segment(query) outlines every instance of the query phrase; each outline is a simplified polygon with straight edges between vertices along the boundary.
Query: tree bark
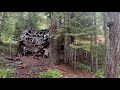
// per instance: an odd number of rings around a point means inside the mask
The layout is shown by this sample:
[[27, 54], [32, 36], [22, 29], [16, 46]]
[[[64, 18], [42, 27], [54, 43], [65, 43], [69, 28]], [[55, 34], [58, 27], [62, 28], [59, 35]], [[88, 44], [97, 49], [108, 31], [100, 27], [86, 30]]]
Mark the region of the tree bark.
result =
[[1, 41], [1, 33], [2, 29], [1, 31], [2, 27], [1, 29], [2, 26], [2, 24], [4, 13], [5, 12], [0, 12], [0, 43]]
[[55, 14], [51, 12], [50, 14], [51, 18], [51, 22], [50, 33], [50, 45], [49, 49], [50, 53], [49, 56], [50, 54], [50, 58], [49, 58], [51, 63], [58, 64], [58, 57], [57, 54], [58, 56], [57, 52], [58, 54], [57, 49], [57, 40], [53, 39], [51, 36], [53, 35], [57, 28], [57, 24], [56, 19], [54, 15]]
[[[69, 44], [71, 44], [70, 39], [70, 37], [65, 35], [64, 40], [65, 40], [64, 47], [65, 47], [64, 54], [64, 63], [68, 63], [68, 57], [69, 59], [68, 54], [69, 52], [68, 51], [70, 47], [69, 48]], [[65, 13], [65, 15], [67, 18], [68, 19], [64, 21], [68, 22], [69, 20], [69, 16], [70, 18], [69, 12], [67, 13]], [[68, 33], [66, 29], [65, 33]]]
[[94, 69], [94, 71], [95, 73], [98, 69], [98, 56], [97, 52], [98, 54], [97, 49], [98, 43], [97, 42], [97, 38], [96, 25], [96, 13], [95, 12], [93, 13], [94, 21], [95, 30], [94, 35], [94, 40], [95, 46], [94, 51], [95, 55], [94, 60], [94, 67], [93, 65]]
[[105, 75], [107, 75], [107, 72], [106, 72], [108, 64], [107, 63], [108, 59], [109, 61], [109, 55], [110, 49], [109, 45], [110, 46], [109, 33], [109, 31], [107, 27], [107, 13], [105, 12], [103, 12], [103, 24], [104, 22], [103, 27], [105, 39], [105, 65], [104, 63], [105, 67]]
[[91, 71], [93, 72], [94, 71], [93, 66], [93, 59], [94, 61], [93, 56], [93, 35], [91, 35], [90, 43], [91, 47], [90, 49], [91, 51]]
[[106, 64], [106, 78], [117, 78], [118, 76], [118, 70], [120, 69], [118, 69], [120, 58], [120, 31], [119, 24], [120, 26], [119, 21], [119, 13], [117, 12], [109, 12], [107, 13], [108, 21], [107, 25], [109, 28], [109, 34], [110, 44], [109, 59], [107, 59]]
[[[64, 37], [65, 43], [64, 45], [65, 47], [64, 53], [65, 51], [64, 56], [64, 63], [70, 63], [71, 58], [70, 57], [70, 46], [69, 46], [72, 42], [71, 36], [66, 36]], [[74, 12], [70, 13], [69, 11], [67, 14], [66, 12], [67, 20], [65, 21], [69, 22], [69, 20], [73, 18], [75, 14]], [[64, 33], [69, 33], [66, 29], [66, 32]]]
[[[93, 26], [95, 27], [95, 31], [93, 35], [91, 33], [91, 71], [95, 73], [98, 69], [98, 58], [97, 45], [98, 47], [97, 38], [96, 25], [96, 14], [97, 13], [93, 12]], [[95, 46], [96, 47], [93, 47], [93, 43]], [[93, 42], [94, 40], [94, 44]]]
[[1, 28], [2, 22], [4, 13], [2, 12], [0, 12], [0, 30]]

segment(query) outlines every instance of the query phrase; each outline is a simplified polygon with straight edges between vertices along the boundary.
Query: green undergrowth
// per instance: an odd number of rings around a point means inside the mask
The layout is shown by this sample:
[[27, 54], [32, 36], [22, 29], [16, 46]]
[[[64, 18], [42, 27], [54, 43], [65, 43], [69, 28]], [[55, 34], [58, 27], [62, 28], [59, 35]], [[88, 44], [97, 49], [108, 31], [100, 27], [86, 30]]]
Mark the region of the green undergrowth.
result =
[[60, 71], [56, 69], [54, 70], [49, 70], [46, 72], [41, 73], [39, 74], [39, 78], [63, 78], [63, 76], [60, 72]]
[[70, 44], [70, 47], [75, 49], [79, 49], [82, 48], [83, 50], [90, 51], [90, 42], [85, 40], [80, 40], [76, 39], [75, 41], [74, 39], [74, 43]]
[[0, 78], [13, 78], [13, 73], [15, 72], [15, 68], [0, 68]]
[[[0, 45], [0, 51], [3, 52], [10, 52], [10, 46], [8, 45]], [[13, 49], [12, 47], [12, 52], [15, 53], [16, 53], [17, 50], [15, 46]]]
[[5, 65], [6, 61], [3, 57], [0, 57], [0, 67]]
[[105, 78], [105, 74], [103, 70], [100, 69], [96, 71], [98, 72], [95, 73], [96, 78]]
[[7, 63], [7, 62], [4, 58], [0, 57], [0, 78], [13, 78], [13, 74], [17, 71], [16, 70], [13, 66], [8, 66], [6, 65], [10, 63]]
[[92, 71], [91, 70], [90, 66], [88, 66], [84, 64], [80, 63], [76, 63], [75, 66], [76, 67], [82, 70], [84, 70], [88, 72]]

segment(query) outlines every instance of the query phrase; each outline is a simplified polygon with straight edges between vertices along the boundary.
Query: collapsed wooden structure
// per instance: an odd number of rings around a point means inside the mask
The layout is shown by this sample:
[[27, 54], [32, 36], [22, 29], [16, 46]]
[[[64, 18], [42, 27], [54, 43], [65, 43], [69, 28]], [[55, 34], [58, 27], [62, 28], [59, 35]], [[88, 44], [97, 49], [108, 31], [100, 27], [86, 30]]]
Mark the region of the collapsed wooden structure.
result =
[[[21, 33], [19, 40], [18, 50], [17, 54], [28, 55], [37, 55], [38, 56], [42, 55], [47, 51], [48, 52], [47, 48], [49, 47], [49, 41], [50, 43], [49, 38], [49, 30], [48, 29], [42, 30], [36, 30], [32, 28], [29, 28], [25, 30]], [[48, 56], [47, 54], [46, 56]]]

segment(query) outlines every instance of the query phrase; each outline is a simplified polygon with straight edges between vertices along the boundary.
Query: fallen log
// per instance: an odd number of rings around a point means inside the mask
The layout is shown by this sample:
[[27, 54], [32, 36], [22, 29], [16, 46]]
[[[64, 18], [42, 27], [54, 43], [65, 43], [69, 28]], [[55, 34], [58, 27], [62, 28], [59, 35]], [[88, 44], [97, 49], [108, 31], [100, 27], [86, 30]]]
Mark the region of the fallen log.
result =
[[13, 58], [15, 57], [8, 57], [5, 59], [15, 61], [19, 61], [21, 59], [19, 57]]

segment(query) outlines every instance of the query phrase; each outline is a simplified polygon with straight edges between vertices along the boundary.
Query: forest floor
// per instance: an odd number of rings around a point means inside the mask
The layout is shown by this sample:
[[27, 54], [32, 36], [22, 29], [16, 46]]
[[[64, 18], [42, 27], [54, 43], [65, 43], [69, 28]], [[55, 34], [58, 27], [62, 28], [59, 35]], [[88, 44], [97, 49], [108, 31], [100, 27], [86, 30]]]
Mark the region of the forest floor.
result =
[[[53, 64], [49, 64], [49, 59], [40, 57], [39, 58], [35, 58], [31, 56], [24, 56], [22, 57], [18, 57], [21, 59], [17, 61], [7, 60], [6, 61], [6, 65], [7, 63], [9, 67], [11, 65], [16, 68], [16, 74], [15, 72], [13, 77], [16, 78], [38, 78], [39, 73], [46, 72], [47, 70], [51, 70], [56, 69], [60, 70], [60, 71], [62, 74], [64, 78], [93, 78], [93, 75], [92, 74], [85, 71], [79, 69], [75, 70], [71, 67], [63, 64], [57, 65]], [[21, 66], [22, 64], [22, 68]]]

